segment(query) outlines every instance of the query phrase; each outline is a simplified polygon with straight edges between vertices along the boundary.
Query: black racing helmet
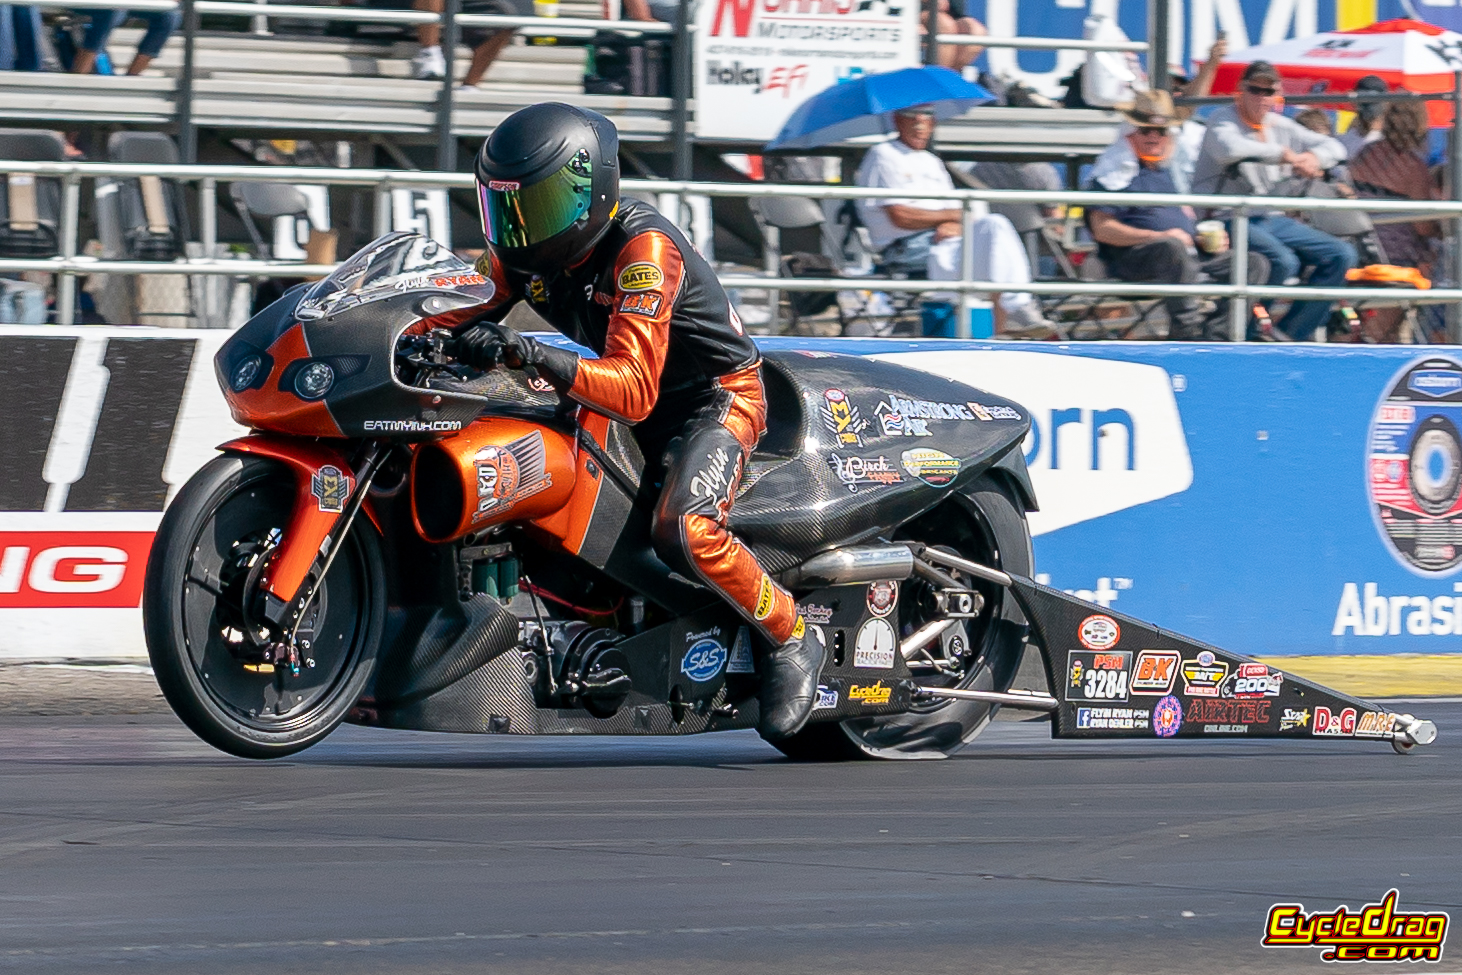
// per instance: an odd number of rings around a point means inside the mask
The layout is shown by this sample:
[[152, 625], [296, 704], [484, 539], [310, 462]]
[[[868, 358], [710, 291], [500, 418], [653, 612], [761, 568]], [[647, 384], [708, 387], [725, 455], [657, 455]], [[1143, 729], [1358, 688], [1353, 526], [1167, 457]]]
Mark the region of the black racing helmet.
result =
[[577, 264], [603, 236], [619, 206], [618, 137], [613, 123], [596, 112], [562, 103], [540, 103], [517, 111], [504, 120], [484, 142], [474, 164], [484, 236], [492, 253], [508, 267], [527, 273], [544, 273]]

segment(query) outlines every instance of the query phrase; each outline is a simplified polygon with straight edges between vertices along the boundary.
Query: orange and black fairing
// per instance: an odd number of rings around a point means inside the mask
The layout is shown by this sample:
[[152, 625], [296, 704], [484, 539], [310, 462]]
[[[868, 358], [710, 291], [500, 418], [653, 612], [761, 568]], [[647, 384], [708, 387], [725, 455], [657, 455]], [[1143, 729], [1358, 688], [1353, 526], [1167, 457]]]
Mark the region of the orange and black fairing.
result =
[[421, 446], [414, 452], [411, 469], [411, 508], [415, 526], [422, 537], [432, 543], [447, 542], [509, 520], [527, 520], [547, 516], [562, 509], [573, 494], [576, 480], [576, 449], [572, 436], [540, 424], [500, 416], [475, 421], [462, 434]]
[[631, 238], [620, 251], [613, 265], [614, 293], [601, 357], [581, 360], [569, 394], [585, 406], [632, 424], [647, 417], [657, 402], [670, 339], [670, 326], [684, 277], [684, 265], [679, 248], [665, 233], [651, 230]]
[[[339, 438], [344, 434], [331, 414], [323, 396], [308, 400], [280, 383], [290, 371], [297, 372], [300, 364], [310, 359], [310, 350], [301, 324], [296, 323], [281, 334], [264, 350], [221, 348], [216, 361], [219, 381], [234, 421], [250, 429], [269, 430], [309, 436]], [[228, 374], [223, 372], [227, 360], [235, 360]]]

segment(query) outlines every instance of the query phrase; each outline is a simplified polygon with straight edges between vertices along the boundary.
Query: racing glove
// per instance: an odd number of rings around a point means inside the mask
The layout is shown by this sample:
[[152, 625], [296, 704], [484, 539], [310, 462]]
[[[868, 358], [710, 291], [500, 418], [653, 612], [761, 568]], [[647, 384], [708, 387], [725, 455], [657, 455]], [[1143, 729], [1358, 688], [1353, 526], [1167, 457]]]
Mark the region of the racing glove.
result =
[[484, 322], [467, 327], [456, 339], [456, 358], [469, 366], [481, 369], [491, 368], [500, 362], [512, 369], [532, 368], [550, 382], [564, 390], [571, 387], [577, 374], [579, 356], [572, 351], [542, 344], [510, 327], [492, 322]]

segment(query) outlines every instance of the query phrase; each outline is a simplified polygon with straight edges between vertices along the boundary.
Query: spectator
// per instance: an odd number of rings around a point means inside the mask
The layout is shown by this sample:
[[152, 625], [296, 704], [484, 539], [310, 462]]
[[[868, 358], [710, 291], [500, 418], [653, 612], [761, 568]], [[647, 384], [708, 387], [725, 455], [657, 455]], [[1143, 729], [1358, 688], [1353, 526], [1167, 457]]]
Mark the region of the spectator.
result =
[[[1173, 108], [1170, 101], [1167, 108], [1181, 125], [1171, 136], [1172, 149], [1168, 159], [1167, 170], [1178, 191], [1184, 193], [1190, 192], [1198, 157], [1206, 131], [1205, 124], [1193, 117], [1193, 107]], [[1110, 190], [1109, 182], [1114, 181], [1126, 185], [1138, 171], [1138, 160], [1127, 137], [1131, 130], [1130, 115], [1118, 137], [1095, 161], [1088, 179]], [[1219, 65], [1227, 50], [1226, 40], [1220, 38], [1211, 48], [1208, 58], [1201, 67], [1196, 77], [1189, 81], [1179, 68], [1172, 75], [1176, 90], [1188, 97], [1205, 97], [1210, 90]], [[1124, 105], [1117, 105], [1116, 110], [1123, 111]]]
[[1306, 109], [1295, 113], [1294, 120], [1297, 124], [1313, 132], [1329, 137], [1335, 135], [1329, 115], [1325, 111], [1318, 109]]
[[11, 71], [42, 71], [41, 19], [38, 7], [26, 5], [0, 6], [0, 70]]
[[[1364, 146], [1382, 138], [1381, 121], [1386, 103], [1357, 98], [1355, 115], [1340, 141], [1346, 149], [1349, 158], [1355, 158]], [[1387, 93], [1389, 89], [1385, 81], [1376, 75], [1367, 75], [1357, 81], [1354, 90], [1358, 93]]]
[[[1347, 157], [1339, 140], [1314, 133], [1275, 111], [1280, 91], [1278, 73], [1270, 63], [1257, 60], [1246, 67], [1234, 96], [1234, 105], [1220, 108], [1210, 116], [1194, 177], [1194, 192], [1274, 196], [1283, 178], [1315, 179]], [[1250, 248], [1270, 259], [1270, 284], [1277, 285], [1296, 280], [1305, 265], [1314, 267], [1309, 283], [1316, 286], [1342, 286], [1346, 271], [1356, 265], [1356, 247], [1284, 215], [1280, 210], [1260, 210], [1249, 217]], [[1277, 326], [1292, 338], [1308, 338], [1328, 317], [1332, 301], [1296, 301]]]
[[[1380, 128], [1382, 138], [1365, 145], [1350, 169], [1358, 193], [1366, 198], [1409, 200], [1433, 200], [1442, 198], [1433, 182], [1423, 154], [1427, 146], [1429, 123], [1426, 109], [1421, 102], [1392, 102], [1385, 107]], [[1435, 240], [1441, 236], [1441, 227], [1434, 221], [1377, 225], [1376, 231], [1389, 262], [1421, 269], [1428, 276], [1437, 256]]]
[[[1229, 50], [1225, 36], [1219, 36], [1211, 47], [1206, 60], [1200, 67], [1197, 75], [1190, 79], [1181, 66], [1170, 71], [1174, 92], [1185, 97], [1206, 97], [1210, 93], [1221, 63]], [[1175, 110], [1177, 118], [1185, 123], [1195, 115], [1196, 106], [1184, 106]]]
[[[1134, 206], [1115, 204], [1087, 208], [1091, 231], [1099, 246], [1099, 255], [1112, 275], [1123, 281], [1192, 284], [1202, 275], [1225, 283], [1230, 279], [1231, 261], [1227, 239], [1216, 242], [1210, 255], [1201, 255], [1194, 246], [1198, 235], [1194, 211], [1188, 206]], [[1163, 90], [1139, 92], [1133, 102], [1117, 106], [1128, 122], [1118, 141], [1126, 142], [1137, 166], [1112, 173], [1094, 182], [1095, 187], [1113, 192], [1178, 193], [1171, 171], [1177, 121], [1171, 97]], [[1227, 302], [1220, 302], [1217, 311], [1207, 316], [1197, 298], [1175, 297], [1164, 300], [1169, 316], [1169, 338], [1177, 340], [1221, 339], [1227, 337]], [[1260, 283], [1269, 276], [1268, 262], [1261, 254], [1249, 255], [1248, 282]]]
[[105, 49], [110, 34], [130, 18], [140, 19], [146, 23], [147, 29], [127, 70], [128, 75], [140, 75], [160, 53], [168, 38], [181, 25], [182, 15], [178, 10], [156, 11], [139, 11], [98, 9], [90, 11], [90, 20], [71, 66], [72, 73], [89, 74], [95, 70], [98, 53]]
[[[989, 32], [981, 22], [966, 14], [963, 0], [938, 0], [937, 33], [948, 35], [959, 34], [973, 36], [986, 36]], [[984, 50], [981, 46], [957, 44], [940, 44], [937, 49], [937, 65], [958, 71], [973, 63]], [[927, 34], [928, 24], [928, 12], [921, 5], [920, 34]]]
[[[461, 89], [473, 89], [478, 85], [491, 65], [511, 41], [516, 28], [464, 28], [461, 35], [464, 42], [473, 47], [473, 56], [462, 82]], [[449, 67], [441, 45], [441, 23], [418, 24], [417, 37], [421, 48], [412, 61], [413, 77], [423, 80], [444, 78]], [[459, 13], [507, 16], [528, 16], [514, 0], [463, 0]], [[444, 0], [413, 0], [412, 9], [440, 13], [445, 9]]]
[[678, 0], [622, 0], [622, 9], [623, 19], [649, 22], [656, 21], [674, 25], [678, 24], [679, 6]]
[[[871, 199], [858, 201], [859, 214], [868, 229], [875, 249], [882, 252], [885, 261], [916, 267], [922, 261], [931, 280], [958, 280], [960, 276], [960, 241], [962, 234], [962, 210], [932, 199]], [[953, 182], [941, 159], [927, 149], [936, 126], [933, 111], [925, 105], [894, 112], [898, 138], [873, 145], [855, 173], [856, 185], [901, 190], [954, 191]], [[1014, 284], [1029, 283], [1030, 271], [1025, 249], [1008, 219], [990, 214], [984, 204], [977, 204], [973, 241], [974, 279]], [[1031, 294], [1023, 292], [1003, 292], [994, 305], [995, 331], [1010, 337], [1048, 337], [1054, 333]]]

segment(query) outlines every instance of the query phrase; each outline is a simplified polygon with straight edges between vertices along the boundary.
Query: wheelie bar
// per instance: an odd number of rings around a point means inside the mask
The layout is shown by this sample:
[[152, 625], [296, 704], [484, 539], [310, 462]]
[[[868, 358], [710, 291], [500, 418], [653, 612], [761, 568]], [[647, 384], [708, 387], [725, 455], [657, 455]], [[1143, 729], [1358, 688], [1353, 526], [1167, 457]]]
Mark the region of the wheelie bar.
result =
[[929, 547], [911, 546], [914, 558], [1010, 589], [1032, 625], [1054, 696], [1025, 692], [995, 692], [922, 689], [921, 697], [966, 697], [1052, 712], [1053, 738], [1144, 738], [1244, 736], [1332, 740], [1369, 739], [1389, 741], [1399, 753], [1432, 742], [1438, 733], [1434, 724], [1339, 692], [1275, 668], [1266, 663], [1173, 633], [1018, 576]]

